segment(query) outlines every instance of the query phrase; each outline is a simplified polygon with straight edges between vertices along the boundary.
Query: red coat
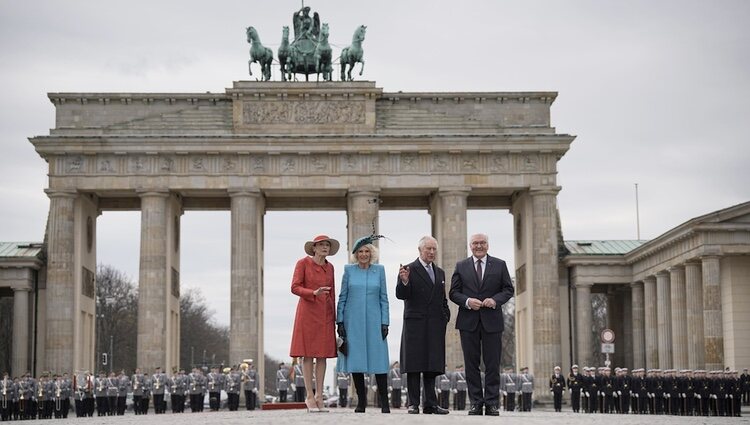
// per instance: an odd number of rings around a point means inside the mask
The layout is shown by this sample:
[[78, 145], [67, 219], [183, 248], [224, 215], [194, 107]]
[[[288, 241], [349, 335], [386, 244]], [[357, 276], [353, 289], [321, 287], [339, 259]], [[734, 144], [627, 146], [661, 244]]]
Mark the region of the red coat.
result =
[[[304, 257], [297, 262], [292, 280], [291, 291], [300, 297], [296, 312], [290, 351], [290, 357], [332, 358], [337, 356], [336, 352], [335, 325], [335, 298], [334, 267], [330, 262], [320, 265], [316, 264], [311, 257]], [[332, 290], [327, 294], [312, 295], [316, 288], [330, 286]]]

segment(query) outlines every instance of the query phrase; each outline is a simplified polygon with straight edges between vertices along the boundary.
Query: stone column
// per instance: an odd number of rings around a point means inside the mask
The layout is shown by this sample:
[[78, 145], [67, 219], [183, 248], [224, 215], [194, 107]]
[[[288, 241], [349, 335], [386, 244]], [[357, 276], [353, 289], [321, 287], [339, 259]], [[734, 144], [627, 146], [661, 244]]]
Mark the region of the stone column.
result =
[[703, 301], [703, 296], [701, 264], [695, 261], [685, 263], [686, 297], [686, 316], [688, 369], [695, 370], [705, 368], [704, 328]]
[[45, 366], [42, 370], [65, 371], [72, 371], [74, 367], [75, 290], [74, 233], [74, 204], [78, 194], [74, 191], [45, 190], [50, 199], [50, 206], [48, 226], [47, 267], [46, 339], [45, 358]]
[[709, 370], [721, 370], [724, 366], [724, 347], [720, 278], [720, 256], [707, 256], [702, 258], [703, 312], [704, 321], [705, 367]]
[[558, 259], [558, 232], [556, 196], [560, 189], [559, 187], [546, 187], [530, 189], [532, 212], [532, 277], [531, 281], [533, 288], [533, 345], [534, 373], [540, 376], [549, 371], [550, 366], [560, 364], [562, 359], [559, 324]]
[[645, 352], [646, 368], [650, 369], [659, 367], [659, 338], [657, 324], [657, 298], [656, 279], [653, 275], [643, 279], [644, 293], [644, 322], [645, 344]]
[[137, 358], [137, 366], [148, 372], [152, 372], [155, 367], [164, 367], [166, 360], [166, 327], [168, 322], [167, 295], [166, 287], [167, 277], [167, 200], [170, 194], [165, 190], [161, 191], [153, 190], [138, 193], [141, 199], [141, 234], [138, 313]]
[[30, 317], [29, 312], [29, 296], [30, 288], [24, 287], [13, 287], [13, 296], [14, 302], [13, 317], [12, 352], [11, 376], [21, 376], [24, 372], [29, 371], [29, 321]]
[[656, 277], [657, 281], [656, 284], [657, 292], [656, 296], [657, 312], [658, 346], [659, 368], [664, 369], [672, 368], [672, 346], [671, 323], [671, 305], [669, 272], [662, 271], [657, 273]]
[[680, 266], [669, 268], [670, 277], [671, 295], [671, 323], [673, 358], [673, 362], [672, 367], [678, 369], [684, 369], [688, 368], [687, 327], [686, 294], [685, 273], [685, 268]]
[[646, 360], [644, 318], [644, 286], [642, 282], [635, 282], [631, 284], [632, 292], [632, 324], [633, 346], [633, 368], [646, 368]]
[[261, 232], [262, 210], [262, 195], [258, 189], [238, 189], [229, 191], [231, 202], [231, 276], [230, 343], [229, 363], [238, 365], [243, 359], [252, 358], [259, 365], [263, 360], [263, 353], [258, 350], [261, 346], [262, 324], [261, 310], [262, 298], [262, 278], [261, 274], [262, 256], [262, 242], [263, 236]]
[[377, 189], [371, 189], [353, 188], [349, 190], [347, 200], [348, 207], [347, 208], [348, 252], [351, 252], [354, 242], [361, 237], [367, 236], [373, 233], [378, 233], [378, 229], [379, 203], [380, 205], [379, 192]]
[[[466, 222], [467, 200], [470, 191], [465, 188], [441, 188], [433, 199], [431, 208], [433, 227], [433, 236], [438, 240], [438, 256], [437, 265], [445, 271], [446, 277], [445, 287], [447, 298], [450, 285], [450, 278], [458, 261], [467, 257], [468, 249], [467, 227]], [[451, 311], [451, 319], [447, 327], [446, 336], [446, 361], [449, 368], [453, 368], [457, 365], [464, 363], [459, 334], [455, 327], [455, 319], [457, 315], [457, 306], [448, 300], [448, 304]]]
[[572, 361], [582, 366], [587, 366], [592, 364], [592, 320], [591, 283], [577, 283], [575, 287], [576, 291], [576, 325], [575, 330], [577, 338], [577, 356]]

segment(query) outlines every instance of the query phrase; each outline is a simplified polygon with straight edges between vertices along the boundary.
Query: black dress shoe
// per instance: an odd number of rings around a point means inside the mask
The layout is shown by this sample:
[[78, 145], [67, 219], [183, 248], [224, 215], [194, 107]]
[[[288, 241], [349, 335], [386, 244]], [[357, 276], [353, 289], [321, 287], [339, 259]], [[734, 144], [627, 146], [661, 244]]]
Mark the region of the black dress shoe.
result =
[[468, 415], [483, 415], [483, 408], [481, 404], [476, 404], [472, 406], [471, 407], [468, 412]]
[[490, 416], [499, 416], [499, 411], [497, 406], [491, 405], [487, 405], [486, 407], [485, 405], [485, 410], [484, 414]]
[[419, 408], [418, 406], [411, 406], [408, 410], [408, 414], [418, 414], [420, 413]]
[[428, 414], [433, 414], [444, 415], [449, 413], [449, 410], [443, 408], [439, 406], [434, 406], [432, 407], [426, 407], [423, 409], [423, 413]]

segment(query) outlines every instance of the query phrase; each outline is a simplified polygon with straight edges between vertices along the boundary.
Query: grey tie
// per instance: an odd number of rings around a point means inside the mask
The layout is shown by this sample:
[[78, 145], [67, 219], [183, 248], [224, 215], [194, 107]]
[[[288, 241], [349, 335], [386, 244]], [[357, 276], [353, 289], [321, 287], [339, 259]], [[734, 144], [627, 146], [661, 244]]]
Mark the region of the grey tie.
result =
[[431, 263], [429, 264], [427, 264], [426, 268], [429, 276], [433, 284], [435, 283], [435, 276]]

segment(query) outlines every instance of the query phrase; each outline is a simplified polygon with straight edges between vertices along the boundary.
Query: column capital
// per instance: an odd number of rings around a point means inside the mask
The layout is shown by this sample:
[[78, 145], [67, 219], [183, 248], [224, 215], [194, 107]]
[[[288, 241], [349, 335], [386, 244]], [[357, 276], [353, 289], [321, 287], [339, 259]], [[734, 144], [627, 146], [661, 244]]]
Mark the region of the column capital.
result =
[[53, 189], [49, 188], [44, 190], [49, 198], [74, 198], [78, 197], [78, 192], [73, 189]]
[[529, 193], [531, 196], [544, 195], [556, 195], [561, 191], [561, 186], [538, 186], [529, 188]]
[[28, 292], [32, 291], [32, 288], [28, 286], [22, 285], [15, 286], [11, 285], [11, 290], [12, 288], [13, 292]]
[[136, 193], [140, 198], [147, 197], [162, 197], [166, 198], [170, 196], [170, 190], [163, 188], [155, 188], [151, 189], [136, 189]]
[[684, 264], [677, 264], [679, 265], [674, 265], [669, 267], [666, 269], [669, 273], [678, 272], [681, 270], [684, 270], [685, 266]]
[[649, 275], [651, 276], [646, 276], [643, 280], [644, 285], [647, 283], [656, 283], [656, 276], [654, 275]]
[[636, 282], [632, 282], [628, 285], [632, 288], [636, 288], [641, 287], [642, 289], [643, 285], [643, 281], [634, 281]]
[[593, 283], [591, 282], [575, 282], [574, 285], [575, 289], [584, 288], [590, 289], [593, 285]]
[[347, 194], [366, 194], [370, 193], [375, 194], [379, 194], [382, 188], [378, 187], [374, 187], [370, 186], [372, 187], [350, 187], [347, 192]]
[[657, 279], [660, 277], [664, 278], [668, 278], [670, 275], [668, 269], [666, 270], [662, 270], [656, 273], [655, 275]]
[[262, 194], [259, 188], [242, 188], [236, 187], [238, 188], [227, 188], [227, 192], [230, 198], [233, 197], [260, 197]]

